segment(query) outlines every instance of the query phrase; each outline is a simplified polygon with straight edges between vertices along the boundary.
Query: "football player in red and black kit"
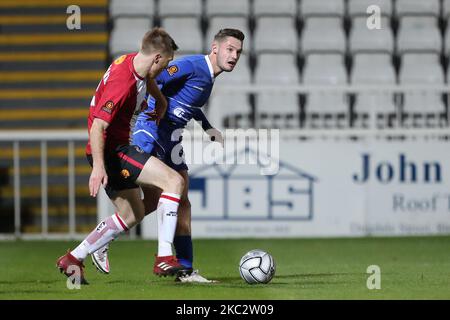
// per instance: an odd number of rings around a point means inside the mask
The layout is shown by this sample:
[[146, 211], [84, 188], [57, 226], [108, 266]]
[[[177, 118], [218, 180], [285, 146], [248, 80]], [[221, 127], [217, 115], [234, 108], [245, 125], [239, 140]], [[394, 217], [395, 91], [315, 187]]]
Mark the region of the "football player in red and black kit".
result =
[[[83, 269], [83, 262], [87, 256], [139, 223], [144, 218], [144, 206], [141, 199], [139, 185], [153, 185], [162, 189], [159, 205], [166, 228], [173, 228], [173, 232], [167, 233], [173, 235], [176, 227], [178, 205], [184, 186], [184, 179], [175, 171], [158, 159], [142, 151], [138, 146], [129, 145], [130, 125], [134, 112], [147, 106], [145, 99], [147, 89], [156, 99], [164, 99], [153, 79], [165, 68], [172, 59], [177, 46], [168, 33], [161, 28], [155, 28], [145, 34], [139, 52], [121, 56], [112, 63], [99, 83], [91, 103], [88, 120], [89, 140], [86, 147], [87, 158], [92, 167], [89, 183], [90, 196], [96, 197], [101, 184], [117, 209], [116, 213], [102, 221], [77, 247], [57, 260], [57, 267], [69, 278], [75, 273], [74, 268], [79, 268], [80, 282], [86, 285]], [[156, 257], [155, 266], [156, 273], [160, 275], [174, 275], [183, 268], [172, 254], [172, 239], [163, 239], [167, 246], [167, 255]], [[162, 117], [167, 106], [162, 100], [159, 109], [152, 114], [157, 122]]]

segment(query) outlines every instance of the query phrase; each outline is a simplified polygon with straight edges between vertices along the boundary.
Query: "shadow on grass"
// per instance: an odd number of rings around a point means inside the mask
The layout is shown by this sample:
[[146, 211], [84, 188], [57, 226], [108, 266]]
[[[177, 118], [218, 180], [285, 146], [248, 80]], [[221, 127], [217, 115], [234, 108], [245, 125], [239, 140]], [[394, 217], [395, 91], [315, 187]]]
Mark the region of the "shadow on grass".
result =
[[[240, 276], [226, 276], [224, 277], [211, 277], [211, 279], [220, 281], [217, 283], [186, 283], [176, 282], [173, 277], [149, 279], [118, 279], [102, 281], [103, 285], [120, 285], [141, 287], [142, 285], [149, 286], [179, 286], [184, 287], [197, 286], [226, 287], [231, 288], [235, 287], [244, 288], [254, 288], [259, 286], [248, 286]], [[300, 273], [296, 274], [287, 274], [275, 275], [274, 279], [270, 282], [270, 286], [285, 286], [300, 285], [304, 286], [323, 285], [332, 285], [348, 283], [349, 278], [363, 277], [367, 275], [363, 273]], [[54, 283], [59, 281], [42, 281], [41, 283]], [[29, 283], [39, 284], [40, 283], [35, 281], [26, 281]], [[13, 283], [17, 284], [17, 282], [9, 282]]]
[[[275, 275], [273, 280], [270, 283], [270, 285], [275, 286], [304, 285], [302, 286], [316, 285], [320, 285], [341, 284], [348, 283], [348, 280], [342, 280], [342, 276], [352, 277], [359, 276], [363, 277], [366, 274], [362, 273], [310, 273], [308, 274], [289, 274]], [[220, 282], [215, 285], [223, 285], [227, 287], [241, 287], [246, 283], [239, 277], [217, 277]], [[251, 286], [248, 288], [253, 288], [258, 286]]]
[[292, 274], [274, 275], [278, 278], [285, 278], [289, 279], [294, 278], [299, 278], [318, 277], [327, 277], [346, 276], [362, 276], [366, 274], [364, 273], [309, 273], [305, 274]]

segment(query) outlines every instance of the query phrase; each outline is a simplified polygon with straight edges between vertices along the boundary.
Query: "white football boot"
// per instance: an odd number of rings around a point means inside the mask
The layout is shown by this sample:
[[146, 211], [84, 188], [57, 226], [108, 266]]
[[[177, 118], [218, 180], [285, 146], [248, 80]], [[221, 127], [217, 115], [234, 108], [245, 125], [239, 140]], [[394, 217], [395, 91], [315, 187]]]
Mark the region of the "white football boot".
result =
[[175, 281], [179, 282], [188, 283], [216, 283], [219, 281], [215, 280], [209, 280], [205, 278], [199, 274], [198, 270], [193, 270], [192, 273], [188, 274], [183, 274], [176, 277]]
[[92, 257], [93, 264], [97, 269], [100, 272], [105, 274], [109, 274], [110, 270], [108, 258], [108, 254], [109, 244], [106, 244], [105, 246], [99, 249], [92, 254], [91, 255], [91, 259]]

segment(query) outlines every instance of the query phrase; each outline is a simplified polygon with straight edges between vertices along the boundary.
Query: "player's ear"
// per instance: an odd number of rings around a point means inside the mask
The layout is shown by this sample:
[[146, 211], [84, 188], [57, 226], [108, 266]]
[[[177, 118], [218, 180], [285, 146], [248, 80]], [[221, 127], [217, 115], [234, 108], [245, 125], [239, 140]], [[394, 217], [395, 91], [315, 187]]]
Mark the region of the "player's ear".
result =
[[212, 46], [211, 48], [213, 53], [216, 54], [218, 53], [218, 43], [215, 41], [213, 41]]
[[156, 64], [158, 64], [162, 57], [160, 53], [158, 53], [155, 55], [154, 62]]

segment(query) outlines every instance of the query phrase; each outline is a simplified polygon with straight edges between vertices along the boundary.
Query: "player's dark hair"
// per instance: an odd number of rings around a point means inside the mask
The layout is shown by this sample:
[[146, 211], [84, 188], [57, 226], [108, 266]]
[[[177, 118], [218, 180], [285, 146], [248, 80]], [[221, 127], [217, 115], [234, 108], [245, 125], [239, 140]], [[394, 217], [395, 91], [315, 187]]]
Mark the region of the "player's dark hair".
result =
[[217, 41], [221, 41], [225, 39], [227, 37], [233, 37], [241, 41], [242, 43], [244, 40], [245, 36], [243, 32], [237, 29], [227, 28], [223, 29], [222, 29], [215, 35], [214, 40]]
[[144, 54], [148, 54], [156, 50], [159, 50], [163, 52], [172, 53], [178, 49], [177, 45], [173, 39], [163, 28], [159, 27], [155, 27], [144, 35], [141, 45], [141, 50]]

